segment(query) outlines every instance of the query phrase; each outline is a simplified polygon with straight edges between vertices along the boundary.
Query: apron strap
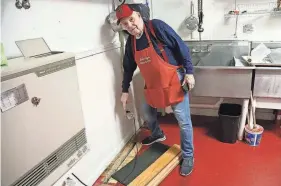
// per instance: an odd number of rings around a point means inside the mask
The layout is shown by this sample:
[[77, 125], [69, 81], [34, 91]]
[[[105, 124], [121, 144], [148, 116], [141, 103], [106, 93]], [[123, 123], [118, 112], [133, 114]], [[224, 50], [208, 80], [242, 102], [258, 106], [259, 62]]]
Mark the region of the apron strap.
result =
[[162, 53], [162, 55], [164, 59], [168, 64], [169, 60], [167, 56], [166, 52], [163, 47], [163, 45], [156, 36], [152, 23], [152, 21], [149, 21], [149, 27], [152, 34], [156, 40], [161, 53]]
[[[157, 44], [164, 59], [164, 61], [168, 63], [169, 61], [168, 57], [165, 50], [164, 51], [163, 45], [156, 36], [152, 23], [152, 21], [149, 21], [149, 25], [148, 25], [151, 32], [151, 33], [156, 40], [157, 42]], [[148, 42], [149, 46], [151, 47], [152, 46], [152, 42], [149, 35], [145, 25], [144, 26], [144, 32], [146, 35]], [[136, 51], [136, 36], [134, 36], [131, 38], [133, 43], [132, 43], [134, 48], [133, 52], [133, 56]]]

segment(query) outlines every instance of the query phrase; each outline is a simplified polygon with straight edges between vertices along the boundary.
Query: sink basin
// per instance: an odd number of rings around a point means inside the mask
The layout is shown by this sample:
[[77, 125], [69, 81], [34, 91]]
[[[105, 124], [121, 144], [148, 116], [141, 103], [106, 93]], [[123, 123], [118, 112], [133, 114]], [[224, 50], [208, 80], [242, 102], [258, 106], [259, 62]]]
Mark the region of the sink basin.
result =
[[234, 58], [242, 59], [242, 56], [248, 55], [249, 49], [249, 41], [202, 41], [201, 43], [197, 41], [188, 41], [186, 43], [190, 50], [191, 58], [192, 56], [192, 62], [194, 66], [194, 74], [196, 82], [195, 88], [191, 92], [192, 96], [213, 97], [238, 98], [249, 98], [251, 93], [251, 89], [252, 75], [254, 67], [249, 66], [245, 63], [242, 65], [237, 66]]
[[[255, 71], [254, 86], [253, 91], [254, 97], [261, 98], [269, 98], [280, 99], [281, 97], [281, 67], [255, 67]], [[259, 42], [257, 41], [252, 43], [251, 48], [252, 46], [252, 49], [259, 45], [260, 43], [264, 43], [269, 49], [281, 49], [281, 41], [269, 42]]]
[[[233, 59], [234, 57], [242, 59], [242, 56], [248, 55], [249, 51], [249, 43], [245, 41], [202, 41], [201, 43], [197, 41], [192, 41], [190, 42], [186, 42], [188, 47], [190, 48], [190, 53], [192, 58], [192, 62], [195, 67], [209, 66], [211, 67], [215, 66], [218, 67], [234, 67], [235, 63]], [[246, 62], [244, 66], [247, 66]]]

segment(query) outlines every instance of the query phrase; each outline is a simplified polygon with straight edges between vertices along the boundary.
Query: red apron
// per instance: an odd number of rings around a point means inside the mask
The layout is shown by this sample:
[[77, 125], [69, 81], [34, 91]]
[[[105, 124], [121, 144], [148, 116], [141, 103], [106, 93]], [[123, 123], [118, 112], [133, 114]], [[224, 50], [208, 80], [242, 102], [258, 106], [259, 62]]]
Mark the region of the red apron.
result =
[[[177, 74], [177, 69], [181, 67], [172, 65], [168, 63], [168, 58], [165, 52], [161, 43], [157, 40], [159, 48], [165, 60], [160, 57], [154, 49], [154, 48], [146, 28], [144, 25], [144, 32], [146, 35], [149, 44], [148, 48], [146, 48], [140, 51], [136, 51], [136, 40], [135, 36], [133, 39], [134, 53], [134, 57], [137, 64], [143, 77], [145, 82], [144, 95], [148, 104], [155, 108], [164, 108], [183, 101], [184, 97], [184, 93], [182, 89], [180, 81]], [[153, 36], [157, 39], [154, 32], [151, 21], [149, 23], [149, 27]]]

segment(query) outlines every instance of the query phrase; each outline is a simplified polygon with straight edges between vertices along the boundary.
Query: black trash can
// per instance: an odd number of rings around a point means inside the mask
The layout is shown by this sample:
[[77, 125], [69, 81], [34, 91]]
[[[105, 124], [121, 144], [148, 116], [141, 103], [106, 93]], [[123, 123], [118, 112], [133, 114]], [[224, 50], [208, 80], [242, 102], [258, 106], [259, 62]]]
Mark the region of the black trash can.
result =
[[221, 141], [225, 143], [235, 143], [237, 140], [237, 136], [240, 119], [241, 114], [242, 110], [242, 106], [238, 104], [224, 103], [220, 105], [219, 112], [219, 116], [221, 132], [220, 137]]

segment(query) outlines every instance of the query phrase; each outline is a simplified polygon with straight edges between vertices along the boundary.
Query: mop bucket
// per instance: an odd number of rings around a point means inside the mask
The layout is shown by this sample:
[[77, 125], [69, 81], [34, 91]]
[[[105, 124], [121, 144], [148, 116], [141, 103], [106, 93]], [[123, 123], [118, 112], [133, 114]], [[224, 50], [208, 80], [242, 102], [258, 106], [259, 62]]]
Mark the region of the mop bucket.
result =
[[258, 146], [260, 144], [262, 137], [263, 131], [264, 133], [264, 128], [261, 126], [256, 124], [256, 128], [254, 129], [249, 129], [249, 125], [246, 125], [245, 128], [245, 139], [246, 143], [250, 145], [251, 146]]

